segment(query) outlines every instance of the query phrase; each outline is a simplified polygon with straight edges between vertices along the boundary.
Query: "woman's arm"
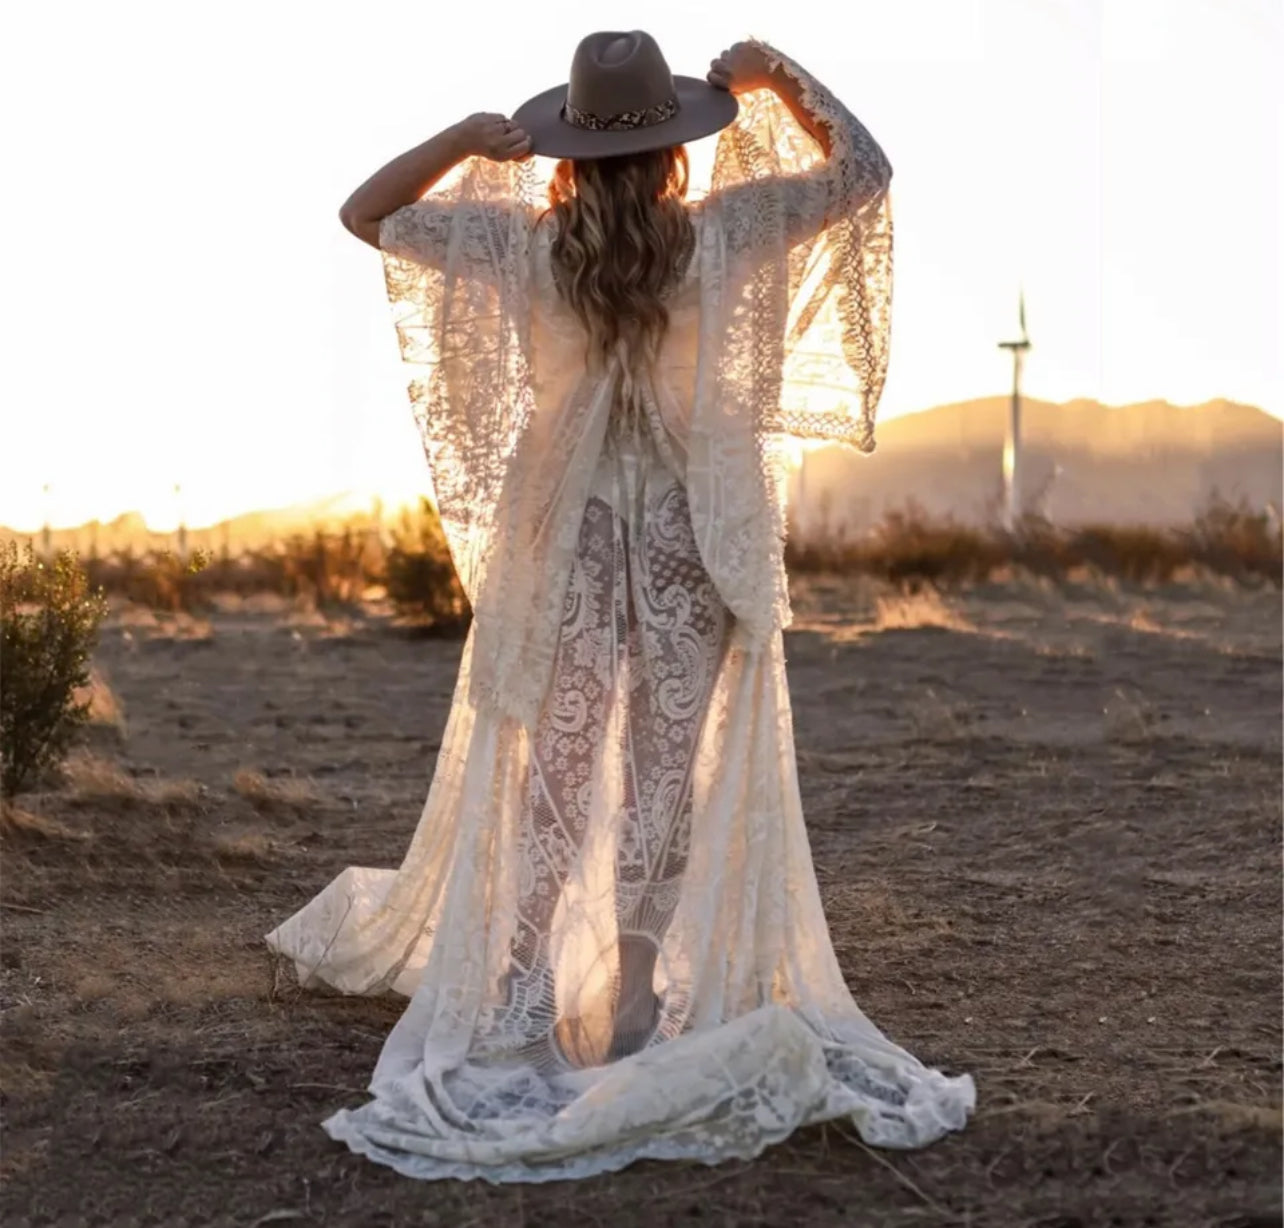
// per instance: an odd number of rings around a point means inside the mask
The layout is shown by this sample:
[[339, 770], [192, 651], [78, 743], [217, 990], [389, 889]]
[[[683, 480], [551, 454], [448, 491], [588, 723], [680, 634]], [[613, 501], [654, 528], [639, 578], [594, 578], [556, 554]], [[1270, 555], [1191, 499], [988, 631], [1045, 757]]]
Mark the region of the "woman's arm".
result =
[[340, 208], [339, 216], [344, 227], [361, 240], [378, 249], [381, 220], [402, 207], [419, 199], [452, 168], [470, 156], [483, 156], [495, 161], [519, 159], [530, 156], [530, 137], [500, 114], [478, 113], [446, 129], [414, 148], [398, 156], [377, 171], [353, 192]]
[[[795, 142], [800, 128], [815, 140], [824, 157], [799, 159], [807, 151], [789, 146], [771, 152], [776, 174], [766, 175], [738, 164], [734, 143], [729, 150], [729, 185], [711, 194], [724, 203], [726, 216], [738, 215], [744, 224], [729, 231], [753, 245], [762, 246], [762, 227], [748, 224], [761, 200], [771, 199], [783, 218], [786, 241], [792, 247], [847, 219], [862, 228], [870, 213], [886, 196], [892, 173], [890, 162], [872, 134], [833, 94], [795, 62], [765, 43], [755, 40], [738, 43], [712, 62], [708, 76], [710, 84], [740, 94], [760, 92], [742, 112], [742, 121], [755, 140], [768, 142], [781, 137], [773, 126], [792, 128]], [[771, 92], [771, 103], [761, 95]]]
[[709, 83], [738, 95], [760, 88], [771, 88], [801, 126], [817, 141], [826, 157], [831, 153], [832, 143], [827, 125], [808, 111], [804, 105], [800, 84], [779, 65], [772, 69], [760, 48], [750, 43], [739, 42], [712, 61], [708, 75]]

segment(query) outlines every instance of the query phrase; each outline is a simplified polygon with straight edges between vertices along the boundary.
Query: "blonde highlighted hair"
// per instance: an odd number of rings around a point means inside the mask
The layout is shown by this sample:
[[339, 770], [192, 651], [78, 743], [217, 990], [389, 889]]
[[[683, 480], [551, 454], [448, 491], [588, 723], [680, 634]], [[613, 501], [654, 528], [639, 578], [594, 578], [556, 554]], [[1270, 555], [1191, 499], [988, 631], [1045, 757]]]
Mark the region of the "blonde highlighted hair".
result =
[[605, 365], [618, 354], [623, 370], [622, 400], [633, 401], [634, 378], [654, 364], [669, 321], [664, 296], [683, 276], [694, 249], [694, 231], [684, 203], [690, 173], [685, 148], [677, 146], [639, 154], [559, 162], [548, 190], [556, 229], [550, 252], [558, 291], [588, 332], [589, 363]]

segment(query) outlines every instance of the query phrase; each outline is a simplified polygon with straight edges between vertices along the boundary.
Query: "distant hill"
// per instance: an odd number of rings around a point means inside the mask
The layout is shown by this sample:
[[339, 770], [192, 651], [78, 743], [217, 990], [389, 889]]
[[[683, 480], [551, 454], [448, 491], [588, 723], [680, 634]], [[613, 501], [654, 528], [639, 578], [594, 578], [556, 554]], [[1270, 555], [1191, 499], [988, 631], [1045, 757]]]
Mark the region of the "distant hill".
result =
[[[1063, 525], [1090, 522], [1170, 524], [1188, 522], [1216, 492], [1235, 502], [1244, 497], [1252, 506], [1279, 505], [1284, 475], [1284, 424], [1255, 407], [1219, 400], [1186, 408], [1155, 400], [1116, 408], [1086, 398], [1059, 404], [1024, 398], [1022, 415], [1023, 463], [1022, 487], [1026, 501]], [[877, 428], [877, 451], [865, 458], [837, 445], [810, 451], [791, 491], [795, 533], [802, 539], [826, 528], [857, 532], [913, 499], [931, 513], [975, 522], [1000, 505], [1001, 462], [1010, 398], [989, 397], [948, 405], [886, 421]]]
[[[187, 529], [188, 550], [204, 549], [217, 554], [225, 548], [231, 553], [260, 548], [296, 534], [310, 535], [320, 529], [350, 527], [361, 529], [396, 521], [398, 508], [381, 509], [371, 496], [347, 493], [285, 507], [249, 512], [209, 526]], [[86, 554], [95, 551], [104, 554], [129, 548], [137, 551], [175, 549], [178, 541], [176, 532], [150, 530], [139, 513], [129, 512], [105, 522], [93, 521], [74, 527], [54, 529], [50, 535], [52, 548], [70, 547]], [[33, 538], [39, 546], [41, 533], [19, 532], [0, 526], [0, 540], [15, 538], [22, 542]]]
[[[1155, 400], [1116, 408], [1086, 398], [1058, 404], [1026, 398], [1023, 403], [1025, 501], [1064, 525], [1088, 522], [1169, 524], [1189, 522], [1216, 491], [1235, 502], [1244, 497], [1252, 506], [1280, 505], [1284, 473], [1284, 424], [1259, 409], [1221, 399], [1186, 408]], [[866, 458], [838, 445], [808, 451], [803, 468], [791, 483], [791, 515], [797, 540], [828, 530], [858, 533], [913, 498], [930, 513], [976, 521], [1000, 506], [1002, 452], [1010, 400], [1002, 395], [946, 405], [880, 423], [876, 452]], [[377, 509], [369, 496], [348, 493], [296, 506], [251, 512], [210, 527], [188, 530], [188, 548], [239, 551], [326, 526], [370, 527], [395, 520], [397, 508]], [[105, 553], [132, 545], [134, 549], [174, 547], [175, 533], [150, 532], [138, 513], [127, 513], [111, 521], [52, 531], [52, 545]], [[0, 538], [33, 536], [0, 528]]]

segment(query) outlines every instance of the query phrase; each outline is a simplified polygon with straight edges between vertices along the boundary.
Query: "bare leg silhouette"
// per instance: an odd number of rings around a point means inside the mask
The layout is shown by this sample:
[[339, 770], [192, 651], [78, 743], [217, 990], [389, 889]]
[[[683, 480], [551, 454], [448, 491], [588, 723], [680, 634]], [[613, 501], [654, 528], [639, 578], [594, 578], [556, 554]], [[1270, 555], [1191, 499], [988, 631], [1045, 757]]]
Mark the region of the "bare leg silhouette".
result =
[[659, 1006], [651, 989], [658, 952], [677, 905], [690, 844], [692, 762], [725, 645], [730, 617], [697, 553], [685, 490], [673, 480], [646, 491], [641, 525], [631, 540], [629, 523], [600, 498], [588, 500], [571, 572], [550, 693], [534, 732], [530, 778], [520, 837], [521, 886], [506, 997], [534, 1041], [522, 1055], [542, 1068], [562, 1062], [555, 1033], [558, 1021], [549, 942], [555, 911], [584, 843], [607, 719], [616, 703], [625, 705], [619, 729], [624, 796], [617, 834], [615, 891], [620, 957], [611, 1058], [638, 1049], [654, 1030]]
[[628, 659], [629, 698], [627, 711], [625, 760], [632, 770], [625, 783], [628, 816], [617, 852], [617, 915], [620, 937], [620, 980], [612, 1056], [621, 1056], [642, 1046], [655, 1026], [658, 1005], [652, 992], [655, 962], [679, 898], [688, 856], [692, 815], [692, 771], [695, 752], [726, 643], [730, 617], [697, 552], [685, 490], [674, 483], [650, 507], [630, 580]]

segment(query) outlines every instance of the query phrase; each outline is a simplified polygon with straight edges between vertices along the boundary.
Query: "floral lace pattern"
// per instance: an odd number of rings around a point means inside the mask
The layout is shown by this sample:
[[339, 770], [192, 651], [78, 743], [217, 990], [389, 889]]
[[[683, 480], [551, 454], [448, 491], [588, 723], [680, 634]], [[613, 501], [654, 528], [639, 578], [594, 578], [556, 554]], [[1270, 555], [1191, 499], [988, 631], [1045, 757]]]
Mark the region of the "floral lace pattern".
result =
[[617, 412], [622, 371], [585, 372], [583, 331], [557, 294], [533, 166], [474, 162], [430, 196], [387, 217], [380, 228], [388, 290], [443, 523], [475, 613], [427, 799], [399, 868], [350, 867], [266, 937], [308, 984], [409, 998], [379, 1057], [366, 1103], [326, 1118], [324, 1129], [356, 1151], [414, 1177], [538, 1181], [613, 1171], [639, 1158], [747, 1159], [805, 1123], [845, 1117], [871, 1145], [918, 1148], [965, 1124], [976, 1100], [972, 1078], [929, 1068], [872, 1024], [849, 994], [829, 938], [801, 807], [781, 629], [790, 618], [783, 566], [780, 437], [794, 432], [869, 447], [886, 354], [891, 239], [886, 159], [861, 124], [798, 66], [769, 49], [834, 135], [826, 161], [773, 95], [747, 95], [738, 120], [721, 134], [712, 195], [691, 208], [696, 250], [670, 299], [670, 327], [655, 374], [637, 377], [637, 414]]

